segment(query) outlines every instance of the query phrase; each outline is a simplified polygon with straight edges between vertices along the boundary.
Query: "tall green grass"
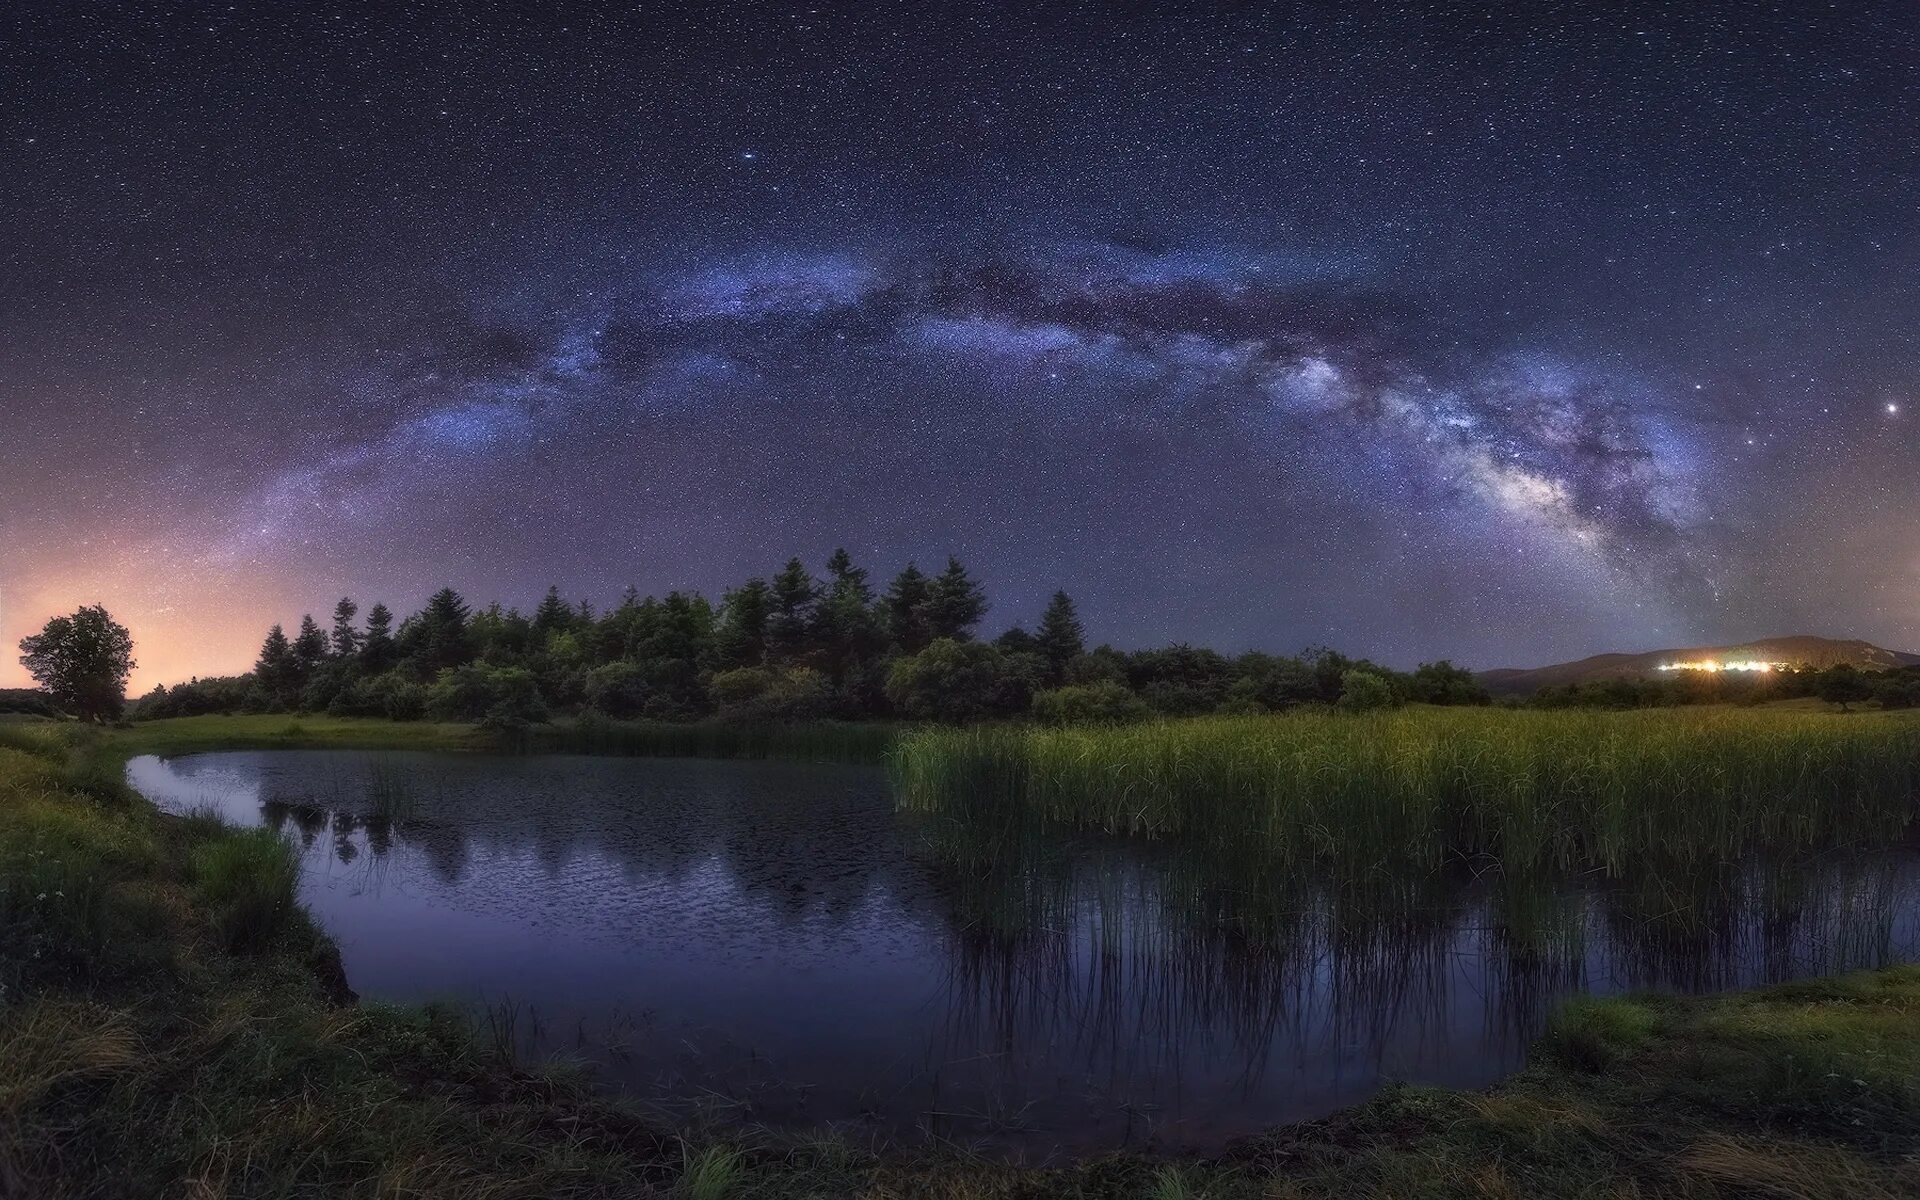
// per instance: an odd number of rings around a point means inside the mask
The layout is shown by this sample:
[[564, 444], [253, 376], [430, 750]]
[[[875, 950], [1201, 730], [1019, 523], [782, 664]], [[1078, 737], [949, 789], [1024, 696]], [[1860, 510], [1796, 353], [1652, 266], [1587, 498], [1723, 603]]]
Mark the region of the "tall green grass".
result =
[[1679, 868], [1729, 860], [1761, 851], [1798, 851], [1846, 841], [1887, 841], [1910, 829], [1920, 802], [1920, 722], [1899, 715], [1710, 710], [1614, 713], [1412, 709], [1372, 716], [1318, 712], [1243, 718], [1209, 718], [1116, 728], [986, 728], [914, 731], [890, 759], [906, 807], [968, 819], [1008, 807], [1071, 827], [1257, 851], [1276, 867], [1326, 863], [1351, 876], [1440, 866], [1452, 860], [1490, 860], [1510, 871], [1599, 869], [1614, 875], [1647, 860]]
[[232, 830], [194, 848], [192, 860], [193, 887], [212, 924], [231, 950], [255, 953], [271, 945], [289, 924], [300, 919], [295, 897], [300, 862], [290, 842], [270, 829]]

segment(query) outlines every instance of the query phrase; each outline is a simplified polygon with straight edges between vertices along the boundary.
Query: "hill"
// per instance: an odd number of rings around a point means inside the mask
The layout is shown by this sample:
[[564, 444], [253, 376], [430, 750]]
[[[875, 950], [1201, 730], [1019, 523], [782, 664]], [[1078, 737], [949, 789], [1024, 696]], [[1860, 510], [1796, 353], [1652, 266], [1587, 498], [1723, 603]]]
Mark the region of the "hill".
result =
[[1478, 678], [1491, 691], [1501, 694], [1525, 694], [1546, 687], [1623, 678], [1657, 677], [1660, 666], [1679, 663], [1760, 661], [1822, 668], [1846, 663], [1873, 670], [1920, 665], [1920, 655], [1890, 650], [1858, 639], [1834, 639], [1809, 635], [1792, 635], [1729, 645], [1669, 648], [1642, 652], [1605, 653], [1574, 661], [1533, 668], [1506, 668], [1480, 672]]

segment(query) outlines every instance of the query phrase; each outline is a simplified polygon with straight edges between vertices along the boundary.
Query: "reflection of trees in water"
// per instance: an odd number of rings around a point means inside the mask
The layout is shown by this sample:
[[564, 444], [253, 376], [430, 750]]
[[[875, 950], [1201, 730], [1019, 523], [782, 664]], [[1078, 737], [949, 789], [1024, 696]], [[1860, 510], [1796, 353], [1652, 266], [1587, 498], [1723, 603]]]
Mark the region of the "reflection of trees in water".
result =
[[1515, 1054], [1538, 1032], [1554, 1001], [1580, 988], [1714, 989], [1880, 964], [1893, 952], [1896, 915], [1914, 902], [1913, 856], [1837, 854], [1715, 868], [1647, 862], [1626, 878], [1473, 875], [1463, 870], [1403, 875], [1382, 872], [1341, 880], [1280, 868], [1253, 845], [1195, 850], [1066, 832], [1009, 807], [981, 805], [962, 817], [931, 816], [928, 839], [952, 920], [945, 1044], [953, 1056], [989, 1046], [1012, 1072], [1031, 1047], [1067, 1048], [1076, 1061], [1113, 1079], [1155, 1079], [1177, 1091], [1183, 1055], [1200, 1052], [1217, 1064], [1229, 1048], [1250, 1090], [1280, 1054], [1300, 1060], [1350, 1047], [1375, 1057], [1391, 1046], [1424, 1054], [1459, 1036], [1449, 1020], [1476, 1006], [1489, 1053]]
[[598, 875], [607, 865], [652, 888], [694, 887], [695, 876], [720, 866], [729, 889], [757, 901], [788, 925], [812, 918], [845, 919], [902, 860], [883, 778], [871, 769], [707, 762], [649, 762], [638, 767], [624, 760], [563, 760], [278, 752], [262, 777], [262, 816], [277, 829], [293, 823], [306, 847], [331, 824], [342, 863], [363, 852], [381, 858], [400, 848], [414, 850], [443, 886], [458, 886], [477, 861], [525, 872], [532, 861], [539, 881], [558, 890], [605, 887]]

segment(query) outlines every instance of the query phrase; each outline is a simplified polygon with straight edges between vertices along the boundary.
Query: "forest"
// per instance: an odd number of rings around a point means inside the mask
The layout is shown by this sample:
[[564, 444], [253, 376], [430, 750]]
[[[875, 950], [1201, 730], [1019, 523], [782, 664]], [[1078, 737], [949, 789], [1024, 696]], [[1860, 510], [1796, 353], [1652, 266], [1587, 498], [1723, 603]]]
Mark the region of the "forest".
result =
[[562, 715], [595, 714], [614, 720], [771, 722], [896, 719], [957, 723], [1024, 716], [1055, 723], [1120, 722], [1148, 717], [1273, 711], [1314, 703], [1367, 709], [1404, 703], [1481, 704], [1489, 697], [1468, 671], [1441, 661], [1403, 672], [1320, 648], [1289, 656], [1252, 652], [1231, 656], [1184, 644], [1131, 652], [1091, 645], [1070, 596], [1056, 592], [1032, 631], [1017, 624], [987, 641], [978, 632], [990, 609], [985, 590], [956, 558], [932, 575], [910, 563], [881, 588], [840, 549], [817, 578], [797, 557], [769, 578], [750, 578], [714, 602], [697, 593], [628, 594], [604, 613], [551, 589], [531, 614], [495, 603], [478, 609], [449, 587], [435, 593], [420, 611], [397, 621], [388, 606], [340, 599], [327, 628], [308, 614], [293, 629], [271, 628], [250, 674], [158, 687], [133, 706], [136, 719], [238, 712], [279, 712], [476, 722], [509, 729]]

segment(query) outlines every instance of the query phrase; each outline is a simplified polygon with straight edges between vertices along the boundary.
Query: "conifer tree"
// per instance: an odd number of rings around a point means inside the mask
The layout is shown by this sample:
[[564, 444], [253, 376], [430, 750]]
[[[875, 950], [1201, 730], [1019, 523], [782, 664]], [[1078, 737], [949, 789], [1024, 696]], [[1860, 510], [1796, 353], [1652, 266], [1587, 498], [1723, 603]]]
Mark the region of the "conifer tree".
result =
[[1063, 591], [1057, 591], [1054, 595], [1042, 617], [1036, 637], [1037, 649], [1048, 661], [1054, 681], [1061, 680], [1068, 662], [1084, 653], [1084, 631], [1071, 598]]
[[772, 595], [766, 581], [754, 577], [738, 588], [730, 590], [724, 595], [715, 642], [714, 656], [717, 667], [722, 670], [762, 665], [766, 657]]
[[931, 596], [931, 581], [910, 561], [907, 566], [892, 582], [882, 604], [890, 637], [903, 653], [914, 654], [933, 640], [927, 612]]
[[292, 644], [293, 653], [303, 679], [326, 658], [328, 650], [328, 639], [311, 615], [303, 615], [299, 631]]
[[983, 589], [973, 581], [957, 558], [949, 557], [946, 569], [932, 581], [926, 608], [928, 624], [933, 638], [970, 639], [973, 629], [988, 611]]
[[333, 655], [346, 659], [357, 653], [362, 642], [362, 636], [355, 626], [354, 620], [358, 613], [358, 605], [349, 597], [343, 597], [337, 604], [334, 612], [331, 639]]
[[774, 578], [771, 588], [771, 608], [768, 624], [769, 649], [774, 658], [794, 659], [807, 650], [814, 608], [818, 595], [818, 586], [799, 558], [795, 557]]
[[534, 630], [542, 641], [556, 633], [564, 632], [573, 627], [575, 612], [562, 598], [557, 586], [551, 586], [537, 608], [533, 618]]
[[392, 632], [392, 613], [383, 603], [375, 603], [368, 612], [365, 634], [360, 647], [360, 660], [365, 671], [370, 675], [383, 673], [394, 665], [398, 656]]

